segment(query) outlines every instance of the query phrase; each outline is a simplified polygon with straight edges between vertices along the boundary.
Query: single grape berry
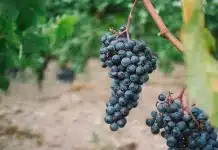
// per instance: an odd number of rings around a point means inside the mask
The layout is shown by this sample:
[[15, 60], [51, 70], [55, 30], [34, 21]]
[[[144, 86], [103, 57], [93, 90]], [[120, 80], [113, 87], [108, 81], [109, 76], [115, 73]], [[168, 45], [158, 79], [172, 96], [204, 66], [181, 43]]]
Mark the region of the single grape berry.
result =
[[114, 55], [112, 58], [112, 62], [115, 64], [119, 64], [120, 60], [120, 56], [118, 55]]
[[121, 60], [121, 64], [125, 67], [129, 66], [131, 64], [131, 60], [128, 58], [126, 57]]
[[155, 119], [153, 118], [148, 118], [150, 119], [146, 119], [146, 125], [151, 126], [149, 127], [153, 126], [153, 125], [155, 121]]
[[123, 118], [119, 120], [118, 119], [117, 123], [120, 128], [123, 128], [127, 122], [126, 118]]
[[133, 64], [137, 64], [139, 61], [139, 57], [134, 55], [134, 56], [131, 57], [131, 61]]
[[124, 116], [127, 116], [129, 113], [129, 109], [126, 107], [122, 107], [120, 111], [122, 112], [120, 113]]
[[130, 51], [127, 51], [126, 54], [128, 58], [130, 58], [135, 55]]
[[181, 131], [185, 130], [187, 126], [185, 121], [181, 121], [177, 123], [177, 126], [180, 130]]
[[166, 100], [166, 96], [164, 94], [160, 94], [158, 97], [159, 100], [161, 101], [165, 101]]
[[105, 121], [105, 122], [109, 124], [113, 123], [113, 117], [111, 115], [107, 115], [107, 117], [106, 115], [104, 119]]
[[120, 50], [118, 53], [118, 54], [120, 57], [121, 58], [127, 57], [126, 56], [126, 52], [124, 50]]
[[151, 132], [154, 134], [158, 134], [160, 131], [160, 129], [157, 124], [155, 124], [151, 126]]
[[166, 108], [165, 104], [160, 104], [162, 103], [158, 104], [157, 105], [157, 110], [161, 113], [165, 113], [167, 109]]
[[112, 106], [108, 106], [106, 110], [109, 115], [113, 114], [115, 111], [114, 107]]
[[127, 72], [130, 73], [134, 73], [136, 70], [136, 66], [134, 65], [130, 65], [129, 67], [128, 65]]
[[116, 47], [117, 52], [119, 50], [121, 50], [125, 48], [125, 46], [122, 42], [118, 42], [115, 47]]
[[118, 112], [115, 112], [113, 116], [113, 120], [116, 121], [122, 118], [122, 116], [121, 112], [117, 111]]
[[126, 98], [122, 97], [120, 97], [119, 100], [119, 104], [122, 106], [124, 106], [128, 103]]
[[110, 129], [113, 131], [117, 131], [119, 127], [117, 123], [113, 123], [110, 125]]
[[169, 136], [167, 139], [167, 145], [170, 147], [174, 147], [176, 145], [177, 141], [175, 137], [173, 136]]
[[151, 114], [152, 117], [155, 118], [157, 117], [158, 113], [156, 111], [152, 111]]
[[139, 80], [139, 76], [135, 74], [131, 75], [130, 76], [130, 81], [135, 82], [133, 83], [137, 83]]
[[139, 65], [136, 69], [136, 74], [138, 75], [142, 75], [146, 72], [145, 71], [144, 67], [140, 66]]

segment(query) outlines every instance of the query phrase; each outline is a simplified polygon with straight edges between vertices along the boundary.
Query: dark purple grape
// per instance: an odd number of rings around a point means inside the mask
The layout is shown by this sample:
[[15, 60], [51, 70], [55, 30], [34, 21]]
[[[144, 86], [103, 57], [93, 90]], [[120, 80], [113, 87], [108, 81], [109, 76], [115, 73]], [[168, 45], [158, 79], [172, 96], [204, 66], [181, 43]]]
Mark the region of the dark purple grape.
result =
[[115, 46], [115, 47], [117, 51], [122, 50], [126, 47], [125, 46], [122, 42], [118, 42]]
[[[156, 58], [153, 59], [152, 53], [149, 50], [144, 41], [131, 40], [127, 39], [127, 35], [128, 34], [124, 33], [118, 36], [113, 33], [108, 33], [101, 37], [101, 42], [100, 55], [99, 55], [101, 62], [103, 68], [108, 68], [109, 70], [108, 74], [111, 79], [112, 77], [111, 92], [111, 96], [107, 103], [105, 122], [109, 124], [112, 131], [116, 131], [120, 128], [124, 127], [127, 121], [125, 117], [128, 115], [130, 110], [138, 106], [139, 97], [142, 90], [141, 85], [149, 80], [149, 75], [148, 77], [149, 70], [153, 71], [156, 66]], [[157, 115], [156, 120], [152, 127], [152, 131], [154, 134], [159, 133], [164, 124], [162, 116]], [[120, 26], [119, 32], [125, 31], [126, 27], [124, 26]]]
[[120, 111], [122, 112], [120, 113], [124, 116], [127, 116], [129, 113], [129, 109], [126, 107], [122, 107]]
[[113, 123], [113, 117], [110, 115], [106, 115], [104, 119], [107, 124], [109, 124]]
[[122, 116], [121, 112], [117, 111], [119, 112], [115, 112], [113, 116], [113, 120], [116, 121], [122, 118]]
[[161, 101], [165, 101], [166, 100], [166, 96], [164, 94], [160, 94], [158, 97], [159, 100]]
[[112, 58], [112, 62], [115, 64], [119, 64], [121, 59], [119, 55], [114, 55]]
[[130, 75], [130, 81], [134, 82], [138, 82], [140, 78], [139, 77], [139, 76], [135, 74], [131, 74], [133, 75]]
[[155, 122], [155, 119], [153, 118], [150, 118], [146, 119], [146, 125], [151, 127], [151, 125], [152, 127]]
[[131, 57], [131, 61], [133, 64], [137, 64], [139, 61], [139, 57], [137, 56], [133, 56]]
[[131, 64], [131, 60], [128, 58], [126, 57], [121, 60], [121, 64], [125, 67], [129, 66]]
[[152, 111], [151, 114], [152, 117], [155, 118], [157, 117], [158, 113], [156, 111]]
[[117, 123], [112, 123], [110, 126], [111, 131], [117, 131], [119, 127]]
[[123, 118], [119, 120], [118, 119], [117, 123], [120, 128], [123, 128], [126, 124], [127, 122], [126, 118]]
[[170, 147], [174, 147], [176, 145], [177, 141], [175, 137], [173, 136], [169, 136], [167, 139], [167, 145]]
[[160, 129], [157, 124], [155, 124], [151, 126], [151, 132], [154, 134], [158, 134], [160, 131]]
[[131, 65], [127, 67], [127, 72], [133, 74], [131, 73], [135, 73], [136, 70], [136, 66], [135, 65]]
[[106, 110], [109, 115], [112, 115], [115, 111], [114, 107], [112, 106], [108, 106]]

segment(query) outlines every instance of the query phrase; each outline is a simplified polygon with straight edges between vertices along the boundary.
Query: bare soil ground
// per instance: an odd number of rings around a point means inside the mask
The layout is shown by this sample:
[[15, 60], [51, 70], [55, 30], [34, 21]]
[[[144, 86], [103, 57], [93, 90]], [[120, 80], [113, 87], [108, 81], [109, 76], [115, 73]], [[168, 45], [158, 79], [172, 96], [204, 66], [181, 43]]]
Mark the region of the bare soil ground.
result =
[[98, 60], [90, 60], [84, 73], [78, 76], [76, 80], [72, 85], [63, 83], [56, 81], [55, 76], [56, 66], [53, 62], [49, 67], [46, 74], [47, 75], [43, 91], [39, 92], [34, 82], [23, 83], [13, 82], [8, 96], [1, 95], [0, 108], [0, 150], [162, 150], [166, 149], [163, 139], [159, 136], [152, 136], [149, 128], [145, 126], [145, 119], [155, 107], [155, 103], [158, 94], [164, 90], [170, 90], [175, 93], [179, 92], [184, 81], [184, 66], [176, 66], [176, 69], [171, 76], [165, 76], [157, 70], [150, 77], [149, 83], [144, 85], [139, 106], [131, 111], [129, 116], [127, 125], [122, 129], [117, 132], [111, 132], [108, 126], [104, 123], [105, 103], [108, 98], [110, 93], [109, 88], [110, 84], [110, 80], [107, 76], [107, 71], [101, 68]]

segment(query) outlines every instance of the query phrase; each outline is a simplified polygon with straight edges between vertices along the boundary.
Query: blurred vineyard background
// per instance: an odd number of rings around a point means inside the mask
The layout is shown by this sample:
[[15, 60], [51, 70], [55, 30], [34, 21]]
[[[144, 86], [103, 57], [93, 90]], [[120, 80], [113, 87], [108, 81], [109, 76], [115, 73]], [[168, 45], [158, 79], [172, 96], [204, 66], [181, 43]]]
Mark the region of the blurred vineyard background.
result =
[[[0, 58], [1, 62], [1, 74], [0, 78], [1, 84], [1, 89], [7, 89], [9, 83], [8, 78], [5, 74], [11, 70], [18, 68], [23, 71], [29, 68], [36, 74], [39, 82], [43, 80], [43, 70], [50, 59], [57, 59], [61, 67], [70, 61], [70, 67], [77, 72], [81, 72], [86, 64], [89, 57], [98, 57], [99, 43], [100, 36], [111, 27], [116, 28], [127, 22], [127, 18], [132, 2], [133, 1], [116, 0], [108, 1], [104, 0], [100, 1], [90, 0], [77, 1], [71, 0], [49, 0], [45, 1], [41, 0], [30, 1], [26, 0], [1, 0], [0, 5], [0, 43], [1, 53]], [[165, 72], [172, 72], [174, 62], [181, 63], [183, 60], [180, 53], [176, 51], [174, 47], [164, 40], [157, 36], [158, 30], [151, 18], [143, 7], [141, 0], [137, 6], [137, 10], [134, 14], [133, 23], [131, 27], [132, 38], [145, 39], [149, 46], [158, 54], [159, 60], [159, 67]], [[169, 0], [161, 1], [153, 0], [154, 5], [168, 27], [177, 37], [180, 37], [180, 31], [182, 22], [181, 11], [181, 3], [177, 0]], [[212, 33], [217, 40], [218, 38], [218, 23], [217, 19], [218, 5], [216, 1], [209, 0], [205, 2], [204, 9], [206, 17], [206, 25]], [[217, 57], [217, 50], [212, 50], [212, 54]]]
[[[86, 141], [86, 129], [88, 130], [88, 122], [85, 121], [85, 117], [90, 117], [89, 121], [93, 124], [97, 123], [94, 116], [98, 116], [101, 120], [104, 110], [104, 105], [109, 93], [109, 81], [106, 73], [100, 67], [100, 63], [92, 58], [99, 57], [100, 39], [101, 35], [108, 31], [111, 27], [115, 29], [126, 22], [133, 1], [117, 0], [47, 0], [0, 0], [0, 88], [4, 91], [8, 91], [15, 95], [1, 95], [1, 109], [0, 117], [4, 120], [0, 127], [1, 129], [5, 121], [5, 115], [9, 113], [6, 118], [6, 124], [11, 124], [16, 123], [20, 126], [33, 126], [40, 122], [47, 122], [47, 124], [37, 124], [43, 128], [51, 128], [50, 122], [53, 126], [52, 130], [46, 130], [45, 134], [54, 133], [49, 137], [53, 137], [63, 134], [67, 134], [64, 138], [50, 139], [53, 143], [49, 143], [41, 149], [33, 146], [27, 142], [27, 145], [14, 142], [0, 148], [0, 150], [39, 150], [52, 149], [68, 150], [72, 149], [72, 145], [82, 145], [79, 140]], [[155, 94], [170, 85], [177, 91], [179, 85], [182, 85], [184, 80], [183, 61], [182, 55], [168, 42], [157, 35], [159, 30], [143, 6], [142, 1], [139, 1], [136, 8], [130, 30], [132, 37], [136, 39], [143, 39], [157, 53], [159, 60], [159, 69], [151, 80], [142, 98], [148, 101], [130, 116], [130, 120], [143, 120], [145, 116], [141, 115], [141, 111], [145, 114], [151, 110], [149, 104], [152, 105], [156, 95]], [[128, 150], [134, 150], [134, 143], [132, 139], [139, 138], [138, 142], [143, 144], [139, 146], [139, 149], [164, 149], [164, 145], [149, 144], [155, 141], [159, 141], [159, 137], [152, 137], [149, 141], [150, 136], [146, 128], [137, 122], [132, 121], [128, 126], [126, 133], [123, 131], [117, 136], [110, 133], [107, 127], [104, 127], [102, 132], [97, 129], [101, 126], [90, 125], [90, 133], [95, 140], [94, 148], [89, 146], [77, 149], [104, 149], [98, 144], [99, 137], [111, 136], [115, 139], [122, 139], [121, 136], [129, 136], [130, 144], [126, 147], [118, 147], [121, 149]], [[158, 12], [163, 19], [170, 31], [180, 38], [182, 25], [181, 4], [178, 0], [151, 0]], [[218, 38], [218, 2], [215, 0], [205, 0], [204, 8], [206, 20], [206, 26], [211, 32], [217, 42]], [[70, 85], [74, 92], [70, 97], [65, 95], [63, 102], [58, 102], [55, 95], [59, 95], [70, 87], [60, 84], [55, 84], [55, 80], [57, 75], [60, 70], [67, 67], [72, 69], [76, 78], [75, 86]], [[39, 146], [43, 140], [41, 136], [22, 131], [13, 125], [3, 130], [10, 135], [17, 136], [22, 139], [27, 136], [33, 138], [37, 137]], [[26, 114], [36, 113], [35, 117], [44, 116], [54, 117], [56, 113], [55, 108], [59, 109], [62, 111], [69, 109], [58, 116], [59, 121], [40, 119], [26, 118]], [[55, 101], [51, 102], [47, 99], [42, 103], [32, 102], [41, 98], [51, 96]], [[210, 53], [218, 60], [218, 44], [216, 49], [212, 49]], [[81, 132], [74, 132], [69, 136], [71, 132], [69, 128], [73, 124], [75, 125], [71, 128], [80, 128]], [[39, 93], [34, 90], [38, 82], [40, 88], [44, 85], [43, 91]], [[5, 136], [3, 139], [1, 131], [0, 136], [0, 145], [5, 145]], [[69, 117], [64, 122], [63, 128], [58, 125], [54, 125], [60, 123], [64, 117]], [[62, 141], [62, 147], [58, 146], [61, 140], [66, 140], [66, 137], [71, 139], [66, 143]], [[170, 73], [173, 71], [171, 80], [162, 73]], [[82, 119], [77, 116], [81, 113], [75, 112], [79, 110], [83, 111]], [[32, 84], [23, 84], [29, 83], [31, 79], [38, 79]], [[68, 109], [64, 104], [77, 106]], [[55, 59], [56, 69], [51, 69]], [[45, 106], [53, 104], [54, 109]], [[68, 122], [72, 116], [74, 118], [73, 122]], [[99, 109], [96, 107], [101, 107], [101, 110], [95, 111], [94, 108]], [[101, 134], [97, 136], [93, 129]], [[73, 103], [66, 101], [66, 99], [70, 99]], [[10, 112], [14, 112], [20, 116], [14, 115]], [[76, 82], [83, 82], [77, 86]], [[95, 107], [92, 103], [99, 103]], [[78, 124], [85, 124], [84, 128]], [[115, 148], [105, 146], [111, 150]], [[14, 81], [15, 75], [18, 82]], [[46, 69], [50, 74], [46, 75]], [[9, 143], [15, 139], [11, 138]], [[82, 79], [79, 77], [82, 72]], [[92, 107], [89, 113], [87, 110]], [[136, 135], [130, 132], [137, 132]], [[85, 88], [81, 92], [80, 88]], [[54, 131], [64, 131], [59, 133]], [[27, 101], [31, 98], [31, 102]]]

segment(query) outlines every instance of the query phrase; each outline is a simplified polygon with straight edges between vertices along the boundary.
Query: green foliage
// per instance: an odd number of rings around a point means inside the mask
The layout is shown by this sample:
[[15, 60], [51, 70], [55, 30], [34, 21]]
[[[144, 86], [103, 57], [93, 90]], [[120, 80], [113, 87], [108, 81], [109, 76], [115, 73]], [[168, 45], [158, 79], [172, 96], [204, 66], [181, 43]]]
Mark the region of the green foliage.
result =
[[[205, 19], [206, 25], [209, 30], [209, 32], [210, 30], [215, 39], [216, 43], [218, 42], [218, 20], [217, 16], [218, 10], [218, 2], [216, 0], [212, 1], [206, 0], [207, 4], [205, 6], [205, 17], [206, 17]], [[212, 55], [218, 60], [218, 44], [216, 44], [216, 48], [210, 50]]]
[[[190, 21], [185, 25], [184, 36], [185, 60], [187, 68], [187, 85], [189, 93], [190, 99], [195, 102], [199, 105], [209, 114], [212, 121], [215, 126], [218, 127], [218, 117], [217, 119], [218, 112], [217, 108], [218, 104], [218, 84], [217, 86], [218, 80], [218, 63], [212, 57], [207, 50], [214, 46], [214, 42], [210, 35], [209, 31], [202, 26], [202, 18], [204, 17], [201, 11], [201, 6], [199, 1], [195, 1], [195, 5], [191, 6], [193, 11], [193, 15], [191, 15]], [[191, 10], [191, 8], [185, 8], [190, 6], [185, 6], [184, 10], [185, 9]], [[201, 32], [203, 30], [206, 32]]]
[[[79, 17], [78, 22], [76, 29], [72, 36], [72, 41], [66, 44], [71, 44], [65, 46], [63, 50], [59, 50], [64, 52], [60, 59], [62, 63], [63, 61], [70, 60], [74, 63], [73, 68], [81, 72], [88, 58], [94, 56], [98, 56], [99, 42], [100, 36], [111, 27], [117, 28], [122, 24], [126, 24], [129, 11], [131, 7], [132, 1], [118, 0], [107, 1], [105, 0], [102, 1], [92, 0], [77, 1], [73, 0], [48, 0], [47, 3], [47, 7], [48, 17], [54, 17], [58, 15], [67, 14], [73, 14]], [[131, 26], [131, 32], [133, 38], [142, 39], [148, 42], [149, 46], [157, 52], [161, 57], [160, 62], [162, 70], [166, 72], [170, 72], [173, 68], [168, 66], [172, 66], [172, 61], [182, 61], [181, 54], [175, 50], [175, 48], [168, 43], [163, 39], [157, 36], [158, 30], [156, 26], [153, 21], [144, 8], [140, 0], [133, 17], [133, 22]], [[169, 27], [171, 31], [175, 32], [179, 31], [182, 19], [181, 18], [181, 11], [179, 7], [174, 4], [178, 0], [173, 0], [173, 4], [171, 0], [168, 0], [163, 2], [155, 1], [154, 2], [159, 12], [166, 22]], [[69, 54], [76, 51], [75, 57]], [[174, 18], [177, 22], [172, 24]], [[164, 50], [165, 54], [161, 54]], [[171, 59], [167, 59], [170, 57]]]
[[46, 21], [46, 15], [45, 2], [41, 0], [29, 1], [5, 1], [0, 2], [0, 60], [1, 67], [0, 71], [1, 75], [1, 89], [7, 90], [9, 84], [9, 80], [7, 74], [8, 69], [12, 68], [17, 67], [23, 70], [29, 68], [36, 72], [37, 79], [42, 81], [44, 77], [44, 66], [47, 58], [54, 55], [54, 49], [59, 47], [68, 40], [70, 39], [74, 30], [74, 26], [77, 20], [75, 16], [69, 15], [65, 15], [59, 16]]
[[[82, 71], [89, 57], [98, 56], [99, 42], [100, 36], [111, 27], [117, 28], [122, 24], [126, 24], [128, 15], [133, 1], [117, 0], [113, 0], [109, 1], [105, 0], [100, 1], [96, 0], [84, 0], [80, 1], [72, 0], [36, 0], [32, 1], [26, 0], [1, 0], [0, 5], [0, 60], [1, 66], [0, 71], [1, 75], [6, 76], [6, 73], [9, 68], [20, 67], [21, 69], [32, 68], [39, 77], [43, 75], [38, 72], [42, 71], [49, 58], [57, 58], [61, 65], [68, 61], [72, 62], [72, 67], [78, 72]], [[131, 27], [131, 33], [133, 38], [145, 40], [154, 51], [158, 54], [160, 67], [165, 72], [171, 72], [173, 68], [172, 62], [183, 62], [182, 55], [176, 51], [174, 47], [163, 39], [157, 36], [159, 31], [154, 22], [145, 9], [141, 1], [139, 1], [134, 12]], [[166, 0], [162, 1], [154, 0], [152, 2], [169, 29], [178, 37], [182, 23], [180, 0]], [[211, 0], [207, 0], [205, 7], [206, 21], [207, 26], [217, 40], [218, 27], [216, 15], [218, 11], [217, 3]], [[217, 49], [211, 49], [211, 53], [218, 56]]]
[[[78, 49], [78, 47], [83, 48], [82, 44], [85, 43], [88, 37], [84, 38], [80, 38], [88, 35], [92, 35], [90, 41], [94, 41], [87, 45], [89, 49], [80, 49], [81, 53], [80, 58], [76, 58], [81, 61], [84, 66], [86, 59], [83, 57], [90, 56], [96, 56], [99, 46], [97, 42], [102, 34], [111, 27], [117, 28], [122, 24], [126, 24], [127, 20], [127, 17], [133, 1], [117, 0], [108, 1], [104, 0], [100, 1], [94, 0], [86, 0], [82, 1], [68, 0], [49, 0], [47, 4], [47, 10], [50, 18], [52, 15], [53, 17], [59, 14], [64, 14], [64, 13], [77, 15], [79, 19], [78, 24], [80, 25], [76, 26], [76, 32], [73, 34], [73, 38], [77, 41], [81, 41], [75, 46], [69, 46], [72, 48]], [[159, 31], [154, 22], [145, 9], [142, 3], [142, 1], [138, 1], [135, 11], [133, 15], [133, 20], [131, 26], [131, 31], [133, 39], [134, 38], [146, 40], [149, 45], [161, 58], [160, 60], [161, 68], [164, 72], [171, 72], [173, 68], [172, 62], [184, 62], [181, 54], [175, 50], [175, 48], [164, 39], [157, 36]], [[167, 0], [163, 1], [153, 0], [152, 2], [155, 6], [160, 15], [163, 19], [170, 31], [179, 37], [180, 29], [182, 24], [181, 7], [180, 0]], [[215, 23], [213, 21], [216, 17], [214, 13], [212, 15], [207, 15], [207, 25], [210, 26]], [[210, 0], [205, 6], [205, 11], [209, 14], [211, 10], [210, 6], [217, 4]], [[213, 9], [218, 10], [218, 7], [214, 7]], [[218, 27], [216, 24], [214, 28]], [[84, 68], [79, 66], [78, 66], [80, 68]]]

